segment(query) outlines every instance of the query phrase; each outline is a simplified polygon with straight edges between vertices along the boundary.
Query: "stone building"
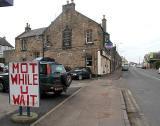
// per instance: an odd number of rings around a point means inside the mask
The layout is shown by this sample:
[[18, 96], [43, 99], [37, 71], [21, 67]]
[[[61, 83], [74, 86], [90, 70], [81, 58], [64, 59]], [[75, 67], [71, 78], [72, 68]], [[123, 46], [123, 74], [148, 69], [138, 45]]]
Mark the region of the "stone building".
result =
[[65, 66], [70, 66], [71, 68], [75, 67], [82, 66], [90, 67], [93, 73], [93, 74], [100, 75], [106, 74], [111, 72], [111, 60], [110, 51], [105, 48], [105, 43], [110, 41], [109, 35], [106, 31], [106, 21], [105, 16], [103, 16], [102, 25], [96, 22], [75, 10], [75, 3], [72, 1], [71, 3], [67, 2], [67, 4], [62, 6], [62, 12], [48, 27], [32, 30], [31, 29], [28, 23], [25, 29], [25, 32], [20, 35], [16, 37], [14, 58], [12, 60], [18, 61], [32, 60], [39, 56], [52, 57], [58, 62], [62, 63]]

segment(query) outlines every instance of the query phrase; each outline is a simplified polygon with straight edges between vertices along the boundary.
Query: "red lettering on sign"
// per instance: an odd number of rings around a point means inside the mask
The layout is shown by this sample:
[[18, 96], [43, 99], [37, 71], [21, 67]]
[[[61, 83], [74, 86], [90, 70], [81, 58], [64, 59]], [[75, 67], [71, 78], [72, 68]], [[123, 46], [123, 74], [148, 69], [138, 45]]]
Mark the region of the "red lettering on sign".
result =
[[37, 66], [37, 63], [30, 63], [30, 64], [32, 67], [32, 73], [35, 73], [35, 66]]
[[39, 84], [34, 81], [38, 80], [38, 74], [33, 74], [33, 85], [37, 85]]
[[11, 74], [11, 80], [13, 85], [15, 83], [17, 86], [17, 79], [18, 81], [17, 74], [13, 77], [13, 74]]
[[26, 91], [22, 91], [24, 90], [22, 88], [25, 86], [22, 87], [21, 85], [21, 94], [28, 94], [28, 86], [26, 86]]
[[24, 95], [21, 95], [20, 104], [21, 106], [23, 101], [23, 103], [24, 107], [25, 105]]
[[32, 85], [32, 83], [30, 83], [30, 78], [28, 74], [28, 85]]
[[15, 105], [17, 103], [19, 106], [19, 100], [20, 96], [19, 94], [17, 98], [16, 99], [13, 93], [13, 101]]
[[28, 73], [28, 64], [26, 63], [21, 63], [21, 73]]
[[13, 62], [12, 70], [13, 74], [17, 68], [17, 73], [19, 73], [19, 63], [16, 64], [16, 66]]
[[27, 106], [29, 106], [29, 95], [27, 95]]
[[24, 81], [25, 77], [24, 79], [24, 74], [19, 74], [19, 86], [21, 83], [21, 81], [24, 86]]
[[27, 75], [29, 74], [25, 74], [25, 85], [27, 85]]
[[35, 97], [37, 97], [37, 95], [30, 95], [31, 98], [32, 96], [32, 104], [34, 107], [35, 103]]

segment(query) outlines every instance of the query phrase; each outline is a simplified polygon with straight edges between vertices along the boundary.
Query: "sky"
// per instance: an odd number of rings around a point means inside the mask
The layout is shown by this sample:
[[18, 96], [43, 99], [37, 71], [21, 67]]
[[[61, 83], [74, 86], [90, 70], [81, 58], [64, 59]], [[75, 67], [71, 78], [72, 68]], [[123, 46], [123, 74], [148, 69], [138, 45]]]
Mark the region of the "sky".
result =
[[[150, 52], [155, 52], [160, 51], [160, 18], [159, 14], [160, 10], [160, 0], [97, 0], [99, 1], [93, 0], [73, 0], [76, 5], [76, 10], [81, 13], [92, 19], [98, 23], [101, 23], [103, 15], [106, 15], [107, 23], [107, 31], [110, 35], [111, 40], [117, 47], [117, 49], [121, 56], [124, 56], [128, 61], [132, 62], [136, 62], [138, 63], [143, 61], [144, 55]], [[32, 29], [35, 29], [44, 27], [48, 27], [51, 23], [62, 11], [62, 5], [65, 5], [67, 2], [67, 0], [14, 0], [14, 6], [10, 7], [4, 7], [0, 8], [0, 38], [5, 36], [8, 42], [15, 46], [15, 37], [23, 32], [27, 22], [30, 24]], [[68, 1], [71, 2], [71, 0]]]

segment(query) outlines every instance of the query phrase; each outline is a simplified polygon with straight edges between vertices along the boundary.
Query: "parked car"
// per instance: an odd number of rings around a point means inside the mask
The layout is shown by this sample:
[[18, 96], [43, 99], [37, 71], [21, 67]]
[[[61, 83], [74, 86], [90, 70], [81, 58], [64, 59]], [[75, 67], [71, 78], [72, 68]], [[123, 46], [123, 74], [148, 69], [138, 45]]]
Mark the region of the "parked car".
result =
[[160, 73], [160, 68], [159, 66], [158, 73], [159, 75]]
[[72, 78], [73, 79], [77, 79], [81, 80], [85, 78], [87, 78], [91, 79], [92, 77], [92, 73], [90, 69], [91, 68], [85, 67], [76, 67], [72, 69], [69, 73], [71, 74]]
[[142, 68], [142, 65], [136, 65], [136, 68]]
[[[41, 96], [47, 92], [54, 92], [56, 94], [61, 94], [62, 92], [67, 90], [67, 89], [70, 85], [72, 81], [72, 79], [70, 73], [67, 73], [63, 65], [59, 63], [55, 62], [51, 60], [49, 62], [43, 59], [39, 60], [40, 64], [39, 70], [40, 72], [40, 81], [39, 79], [40, 85], [40, 92]], [[8, 90], [9, 86], [9, 84], [8, 73], [2, 73], [4, 74], [0, 74], [0, 86], [4, 92]]]
[[143, 64], [142, 69], [146, 69], [146, 65], [145, 67]]
[[0, 72], [3, 72], [4, 70], [5, 65], [2, 63], [0, 63]]
[[124, 64], [123, 66], [122, 64], [122, 71], [128, 71], [129, 69], [129, 65], [128, 64]]

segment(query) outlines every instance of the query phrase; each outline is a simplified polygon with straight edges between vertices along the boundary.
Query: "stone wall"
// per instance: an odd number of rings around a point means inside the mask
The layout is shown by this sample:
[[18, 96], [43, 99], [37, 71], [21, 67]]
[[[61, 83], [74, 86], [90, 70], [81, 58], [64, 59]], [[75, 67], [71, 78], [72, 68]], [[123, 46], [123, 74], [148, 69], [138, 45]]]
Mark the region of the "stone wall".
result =
[[[43, 42], [42, 36], [35, 36], [31, 37], [27, 37], [22, 39], [16, 39], [15, 49], [15, 53], [14, 60], [19, 61], [21, 61], [25, 59], [25, 60], [30, 61], [36, 58], [34, 54], [35, 52], [39, 52], [41, 56], [42, 54], [42, 50], [43, 44], [42, 40]], [[22, 41], [23, 39], [26, 40], [26, 49], [24, 52], [22, 49]]]
[[[99, 24], [90, 19], [76, 11], [72, 9], [70, 12], [63, 11], [57, 19], [53, 22], [51, 24], [46, 30], [45, 33], [45, 38], [48, 36], [50, 36], [50, 43], [51, 47], [48, 47], [46, 52], [45, 50], [45, 56], [47, 57], [51, 57], [55, 58], [56, 61], [68, 66], [72, 67], [82, 66], [86, 66], [86, 62], [85, 61], [86, 55], [92, 55], [92, 59], [93, 63], [91, 69], [94, 74], [98, 73], [97, 72], [97, 53], [103, 43], [103, 33], [101, 28]], [[71, 30], [72, 28], [72, 41], [71, 45], [72, 45], [70, 49], [67, 49], [63, 50], [62, 47], [62, 34], [67, 25]], [[86, 44], [86, 32], [88, 29], [92, 29], [92, 44]]]

